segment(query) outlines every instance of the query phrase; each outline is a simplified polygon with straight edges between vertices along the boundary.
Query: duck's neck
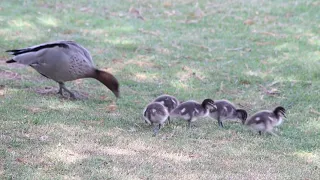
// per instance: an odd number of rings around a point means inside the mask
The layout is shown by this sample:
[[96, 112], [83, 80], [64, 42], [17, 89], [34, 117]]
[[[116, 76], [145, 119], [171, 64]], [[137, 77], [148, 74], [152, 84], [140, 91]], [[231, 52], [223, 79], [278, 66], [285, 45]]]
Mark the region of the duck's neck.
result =
[[116, 78], [111, 74], [107, 72], [96, 69], [95, 69], [91, 76], [89, 77], [96, 79], [106, 86], [108, 88], [114, 93], [116, 97], [119, 97], [119, 84]]

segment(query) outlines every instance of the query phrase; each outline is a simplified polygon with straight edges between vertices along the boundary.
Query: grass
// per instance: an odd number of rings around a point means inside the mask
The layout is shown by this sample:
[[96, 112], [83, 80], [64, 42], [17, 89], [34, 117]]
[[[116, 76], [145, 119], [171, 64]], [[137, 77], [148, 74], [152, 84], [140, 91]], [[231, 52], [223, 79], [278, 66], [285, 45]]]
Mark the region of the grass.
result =
[[[111, 1], [96, 0], [91, 2], [66, 0], [62, 1], [1, 1], [0, 10], [0, 140], [0, 179], [320, 179], [320, 120], [319, 116], [320, 82], [320, 43], [319, 28], [320, 21], [319, 2], [310, 0], [292, 1], [257, 1], [253, 0], [239, 1], [216, 1], [200, 0], [196, 3], [192, 1]], [[237, 123], [225, 123], [225, 129], [218, 128], [217, 122], [207, 118], [195, 122], [196, 127], [187, 132], [184, 122], [177, 121], [173, 124], [165, 126], [157, 137], [152, 137], [152, 130], [142, 120], [142, 110], [149, 101], [163, 93], [171, 94], [182, 100], [194, 99], [200, 101], [206, 98], [227, 99], [244, 108], [251, 114], [261, 109], [272, 109], [278, 104], [288, 109], [288, 118], [278, 130], [279, 137], [259, 136]], [[3, 51], [59, 39], [75, 40], [89, 49], [97, 66], [113, 73], [121, 83], [122, 98], [115, 102], [113, 94], [97, 81], [86, 79], [67, 83], [67, 87], [79, 92], [88, 98], [78, 101], [63, 99], [56, 95], [57, 83], [42, 77], [29, 67], [5, 64], [4, 60], [11, 57]], [[138, 18], [133, 8], [137, 9], [143, 18]]]

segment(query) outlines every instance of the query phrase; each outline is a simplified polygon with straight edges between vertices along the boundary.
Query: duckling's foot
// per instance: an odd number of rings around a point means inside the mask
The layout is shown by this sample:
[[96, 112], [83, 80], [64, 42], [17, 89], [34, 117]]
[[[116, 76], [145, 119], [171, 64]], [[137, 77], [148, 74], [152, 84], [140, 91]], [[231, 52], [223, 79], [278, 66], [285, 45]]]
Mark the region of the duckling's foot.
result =
[[274, 136], [278, 137], [278, 135], [271, 131], [268, 131], [268, 133]]
[[161, 127], [161, 124], [157, 125], [159, 126], [156, 125], [154, 126], [153, 131], [153, 136], [155, 137], [158, 133]]
[[59, 95], [63, 96], [63, 92], [61, 87], [59, 87], [59, 90], [57, 94], [61, 94]]
[[220, 128], [221, 126], [223, 128], [224, 127], [222, 121], [219, 121], [218, 123]]
[[190, 129], [191, 129], [191, 120], [188, 120], [188, 124], [187, 128]]

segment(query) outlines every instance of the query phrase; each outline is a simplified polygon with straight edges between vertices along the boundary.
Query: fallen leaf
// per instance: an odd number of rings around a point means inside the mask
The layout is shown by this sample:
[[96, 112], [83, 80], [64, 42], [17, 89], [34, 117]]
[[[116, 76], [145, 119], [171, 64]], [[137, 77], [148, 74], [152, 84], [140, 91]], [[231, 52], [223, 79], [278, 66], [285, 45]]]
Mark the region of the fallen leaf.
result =
[[314, 114], [320, 115], [320, 112], [317, 111], [313, 109], [310, 109], [310, 112]]
[[197, 154], [189, 154], [189, 157], [192, 158], [198, 158], [202, 156], [198, 154]]
[[35, 89], [35, 93], [36, 92], [40, 94], [56, 94], [58, 90], [56, 87], [48, 86], [47, 86], [43, 88], [39, 88]]
[[107, 105], [106, 109], [108, 113], [109, 113], [113, 112], [117, 110], [117, 105], [112, 104], [108, 106]]
[[41, 141], [45, 141], [49, 138], [48, 137], [47, 135], [42, 135], [44, 136], [40, 136], [39, 139]]
[[275, 16], [265, 16], [264, 19], [264, 23], [268, 23], [273, 22], [277, 19], [276, 18]]
[[162, 35], [158, 30], [156, 31], [147, 31], [143, 29], [139, 29], [139, 31], [145, 34], [150, 34], [151, 35], [158, 36]]
[[33, 113], [38, 113], [42, 111], [43, 111], [43, 109], [36, 107], [26, 107], [28, 108], [25, 108]]
[[185, 22], [185, 23], [190, 24], [198, 23], [204, 16], [205, 15], [201, 8], [200, 7], [196, 7], [194, 11], [188, 14], [187, 18]]
[[200, 7], [197, 7], [193, 13], [192, 14], [193, 17], [199, 19], [201, 19], [205, 14]]
[[115, 64], [122, 63], [125, 62], [121, 59], [112, 59], [112, 62]]
[[246, 84], [245, 85], [251, 84], [251, 82], [247, 80], [240, 80], [241, 85], [242, 84]]
[[144, 17], [143, 18], [139, 10], [133, 7], [130, 7], [129, 12], [129, 14], [136, 18], [143, 20], [145, 20]]
[[248, 19], [243, 22], [245, 25], [253, 25], [255, 23], [252, 19]]
[[274, 88], [268, 89], [265, 87], [261, 85], [259, 85], [262, 89], [264, 93], [266, 93], [268, 95], [273, 96], [280, 95], [280, 91], [278, 89]]
[[66, 34], [71, 34], [75, 33], [75, 30], [72, 30], [68, 29], [70, 30], [65, 30], [61, 33]]
[[320, 1], [316, 1], [311, 4], [314, 6], [320, 6]]
[[275, 45], [275, 42], [256, 42], [256, 45], [262, 46], [271, 45]]
[[16, 161], [20, 163], [25, 163], [26, 161], [22, 158], [16, 158]]
[[168, 1], [167, 1], [163, 3], [163, 7], [168, 8], [172, 6], [172, 3]]
[[[20, 75], [17, 73], [11, 71], [5, 70], [1, 70], [0, 68], [0, 77], [4, 79], [9, 79], [20, 80], [22, 79], [21, 75]], [[16, 64], [12, 63], [13, 64], [9, 64], [9, 66], [16, 66]], [[28, 69], [30, 69], [29, 67]]]
[[4, 87], [5, 89], [5, 85], [0, 85], [0, 96], [4, 96], [5, 92]]
[[86, 125], [94, 126], [95, 125], [100, 125], [104, 124], [104, 120], [102, 119], [99, 121], [94, 121], [82, 120], [80, 121]]
[[176, 15], [176, 11], [174, 10], [170, 11], [164, 11], [165, 14], [170, 17], [171, 16]]
[[78, 85], [83, 83], [83, 80], [82, 79], [78, 79], [74, 81], [76, 85], [77, 84]]
[[87, 12], [91, 10], [91, 8], [87, 7], [83, 7], [79, 9], [81, 12]]

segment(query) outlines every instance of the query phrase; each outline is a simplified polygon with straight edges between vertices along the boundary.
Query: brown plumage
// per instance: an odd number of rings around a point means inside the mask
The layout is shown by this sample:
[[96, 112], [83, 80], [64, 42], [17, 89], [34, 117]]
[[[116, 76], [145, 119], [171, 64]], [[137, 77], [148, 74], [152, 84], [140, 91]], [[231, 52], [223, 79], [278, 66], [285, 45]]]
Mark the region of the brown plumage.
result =
[[190, 128], [191, 126], [191, 122], [195, 121], [199, 118], [208, 116], [209, 112], [209, 110], [213, 108], [214, 102], [212, 99], [205, 99], [201, 104], [195, 101], [191, 100], [187, 101], [182, 103], [178, 106], [170, 113], [170, 117], [178, 117], [183, 119], [187, 121], [188, 123], [188, 127]]
[[145, 122], [149, 124], [154, 126], [153, 132], [154, 130], [154, 137], [158, 133], [162, 126], [168, 118], [169, 114], [166, 107], [164, 107], [161, 103], [157, 102], [153, 102], [149, 104], [148, 104], [146, 108], [143, 111], [143, 115]]
[[[159, 96], [152, 102], [158, 102], [164, 105], [164, 107], [166, 107], [169, 113], [174, 109], [180, 104], [177, 98], [173, 97], [175, 96], [167, 95], [166, 94], [164, 95]], [[168, 118], [168, 122], [170, 123], [170, 115]]]
[[276, 134], [272, 132], [272, 131], [275, 126], [279, 126], [282, 122], [283, 121], [283, 117], [286, 117], [285, 112], [285, 108], [278, 106], [273, 111], [267, 110], [263, 110], [256, 113], [250, 117], [245, 121], [244, 120], [242, 121], [244, 125], [245, 125], [256, 131], [258, 131], [261, 136], [262, 132], [266, 132], [273, 135], [277, 135]]
[[72, 41], [55, 41], [21, 49], [11, 50], [7, 50], [15, 57], [5, 62], [10, 63], [18, 63], [31, 66], [42, 75], [59, 83], [59, 94], [63, 95], [62, 89], [70, 94], [70, 97], [75, 98], [75, 95], [65, 87], [64, 83], [67, 81], [72, 81], [77, 79], [86, 78], [93, 78], [98, 80], [113, 92], [116, 97], [119, 97], [119, 84], [116, 78], [111, 74], [107, 72], [100, 70], [96, 69], [93, 63], [92, 58], [88, 50], [82, 46]]
[[218, 125], [221, 127], [223, 127], [223, 123], [221, 123], [225, 120], [229, 120], [236, 119], [246, 120], [247, 116], [247, 112], [246, 111], [242, 109], [238, 109], [230, 102], [226, 100], [215, 100], [214, 103], [214, 108], [210, 110], [209, 116], [212, 118], [216, 119], [218, 121]]

